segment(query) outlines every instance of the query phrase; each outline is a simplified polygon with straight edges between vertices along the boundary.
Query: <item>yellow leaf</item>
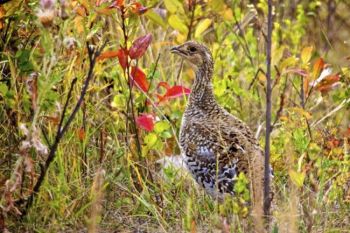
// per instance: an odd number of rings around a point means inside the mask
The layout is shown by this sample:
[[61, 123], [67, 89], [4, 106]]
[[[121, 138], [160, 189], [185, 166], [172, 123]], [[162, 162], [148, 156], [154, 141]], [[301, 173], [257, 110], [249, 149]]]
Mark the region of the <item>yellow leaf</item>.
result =
[[170, 13], [183, 12], [184, 12], [183, 6], [182, 3], [177, 0], [164, 0], [164, 3], [166, 8]]
[[288, 171], [291, 180], [296, 186], [300, 188], [301, 186], [302, 188], [305, 178], [305, 173], [299, 172], [297, 172], [293, 170], [289, 170], [289, 173]]
[[301, 55], [301, 59], [304, 64], [308, 63], [310, 59], [312, 54], [313, 48], [312, 46], [308, 46], [310, 47], [306, 47], [302, 50]]
[[287, 116], [280, 116], [279, 120], [280, 118], [280, 122], [281, 121], [287, 122], [289, 120]]
[[183, 34], [181, 34], [179, 33], [176, 37], [177, 44], [178, 43], [180, 44], [183, 43], [187, 40], [187, 36]]
[[171, 15], [168, 20], [169, 25], [173, 28], [184, 34], [187, 34], [188, 33], [188, 29], [184, 22], [176, 15]]
[[163, 27], [163, 28], [166, 27], [166, 24], [162, 17], [158, 14], [152, 9], [150, 10], [148, 10], [144, 15], [152, 21], [157, 24]]
[[200, 21], [197, 26], [195, 32], [195, 38], [199, 38], [204, 31], [211, 25], [212, 21], [211, 19], [205, 19], [201, 21]]
[[225, 8], [225, 4], [224, 0], [209, 0], [208, 2], [208, 6], [215, 11], [220, 14], [222, 13], [222, 12]]
[[283, 60], [279, 67], [280, 71], [283, 71], [285, 68], [290, 67], [295, 65], [298, 60], [296, 57], [292, 56], [289, 57]]
[[296, 107], [292, 108], [289, 109], [297, 113], [298, 113], [303, 116], [307, 119], [311, 119], [312, 117], [312, 115], [308, 112], [301, 108]]

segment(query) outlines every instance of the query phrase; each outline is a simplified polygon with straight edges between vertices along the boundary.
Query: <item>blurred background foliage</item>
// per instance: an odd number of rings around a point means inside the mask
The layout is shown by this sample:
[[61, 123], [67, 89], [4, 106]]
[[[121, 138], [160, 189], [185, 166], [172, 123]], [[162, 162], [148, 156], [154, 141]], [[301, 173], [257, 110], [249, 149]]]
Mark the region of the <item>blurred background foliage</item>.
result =
[[[246, 215], [246, 210], [240, 208], [236, 200], [222, 208], [200, 190], [181, 169], [177, 137], [182, 116], [195, 74], [191, 67], [169, 53], [170, 47], [188, 40], [197, 40], [207, 45], [213, 53], [215, 68], [213, 85], [218, 102], [229, 111], [244, 120], [253, 130], [263, 146], [265, 119], [265, 50], [267, 3], [262, 0], [175, 0], [153, 1], [62, 0], [57, 2], [53, 0], [12, 0], [0, 5], [0, 69], [0, 123], [0, 231], [28, 232], [171, 232], [177, 231], [204, 232], [227, 231], [227, 225], [221, 221], [221, 216], [231, 215], [231, 232], [243, 232], [240, 215]], [[349, 84], [350, 3], [341, 0], [311, 1], [298, 0], [286, 1], [275, 0], [272, 54], [273, 101], [272, 164], [275, 175], [274, 181], [275, 195], [274, 218], [277, 225], [274, 232], [345, 232], [349, 230], [350, 174], [349, 139], [350, 135], [349, 108], [350, 97]], [[79, 112], [61, 141], [38, 194], [25, 216], [20, 217], [24, 208], [20, 200], [25, 201], [31, 194], [51, 150], [69, 91], [72, 85], [71, 98], [67, 105], [65, 122], [79, 97], [90, 66], [86, 43], [96, 48], [106, 42], [106, 46], [94, 65], [94, 76]], [[71, 84], [76, 77], [77, 85]]]

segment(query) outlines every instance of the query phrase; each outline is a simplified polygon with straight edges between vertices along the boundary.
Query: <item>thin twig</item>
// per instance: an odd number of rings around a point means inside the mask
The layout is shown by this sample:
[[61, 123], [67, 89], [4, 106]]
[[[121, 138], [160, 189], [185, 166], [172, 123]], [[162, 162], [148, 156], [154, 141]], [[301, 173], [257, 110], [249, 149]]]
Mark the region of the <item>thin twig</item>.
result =
[[263, 68], [258, 68], [257, 72], [256, 72], [254, 77], [250, 84], [249, 85], [248, 90], [250, 90], [257, 78], [259, 73], [261, 72], [262, 73], [266, 76], [266, 73], [261, 69]]
[[270, 212], [270, 206], [271, 202], [270, 197], [270, 146], [271, 122], [271, 117], [272, 103], [271, 99], [272, 93], [271, 67], [271, 56], [272, 34], [272, 20], [273, 22], [272, 13], [272, 0], [268, 0], [268, 29], [266, 55], [266, 64], [267, 68], [266, 77], [266, 124], [265, 147], [265, 162], [264, 166], [265, 170], [264, 177], [265, 184], [264, 185], [264, 212], [265, 216], [269, 216]]
[[341, 102], [337, 107], [332, 110], [326, 115], [319, 120], [311, 124], [310, 127], [314, 127], [321, 123], [322, 122], [326, 119], [328, 118], [341, 109], [348, 103], [350, 103], [350, 98], [348, 99], [346, 99]]

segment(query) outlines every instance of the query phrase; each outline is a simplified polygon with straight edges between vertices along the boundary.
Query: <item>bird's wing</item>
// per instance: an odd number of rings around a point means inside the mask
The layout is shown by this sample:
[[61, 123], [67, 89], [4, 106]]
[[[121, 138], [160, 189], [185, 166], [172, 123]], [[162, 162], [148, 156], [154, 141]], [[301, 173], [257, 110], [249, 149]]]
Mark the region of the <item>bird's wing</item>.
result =
[[205, 163], [209, 166], [218, 166], [219, 169], [225, 166], [234, 167], [237, 174], [244, 173], [250, 181], [250, 188], [253, 208], [258, 215], [262, 214], [263, 193], [264, 179], [264, 157], [262, 151], [254, 138], [248, 137], [245, 135], [245, 131], [231, 125], [230, 123], [225, 120], [199, 120], [188, 122], [184, 127], [183, 132], [188, 132], [188, 135], [183, 135], [187, 142], [188, 146], [186, 147], [184, 152], [189, 155], [196, 155], [197, 160]]
[[186, 138], [188, 146], [187, 145], [185, 153], [189, 155], [195, 155], [202, 162], [210, 164], [216, 164], [216, 162], [220, 168], [226, 165], [236, 164], [238, 173], [244, 172], [247, 176], [249, 169], [249, 153], [251, 153], [252, 142], [243, 134], [240, 129], [232, 127], [223, 121], [217, 120], [216, 122], [208, 120], [203, 121], [199, 120], [189, 122], [185, 125], [183, 130], [184, 134], [182, 138]]

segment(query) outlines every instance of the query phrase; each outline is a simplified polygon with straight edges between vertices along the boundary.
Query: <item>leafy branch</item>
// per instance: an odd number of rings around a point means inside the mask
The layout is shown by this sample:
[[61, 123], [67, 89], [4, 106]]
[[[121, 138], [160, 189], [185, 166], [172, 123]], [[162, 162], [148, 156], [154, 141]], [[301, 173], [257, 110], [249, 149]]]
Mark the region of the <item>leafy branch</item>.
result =
[[69, 102], [71, 98], [74, 87], [77, 81], [76, 77], [72, 81], [62, 113], [57, 130], [54, 142], [50, 147], [50, 151], [44, 165], [41, 165], [41, 169], [40, 174], [36, 183], [34, 186], [33, 191], [30, 195], [26, 200], [21, 199], [15, 204], [21, 204], [25, 202], [25, 206], [22, 216], [25, 216], [28, 210], [32, 205], [34, 199], [40, 190], [40, 189], [45, 178], [50, 165], [55, 158], [57, 149], [60, 142], [75, 117], [83, 102], [88, 88], [91, 81], [94, 75], [94, 69], [96, 62], [96, 58], [100, 55], [106, 44], [105, 42], [100, 48], [94, 48], [87, 42], [87, 48], [89, 60], [89, 68], [88, 73], [81, 90], [80, 96], [73, 110], [69, 116], [66, 122], [64, 124], [65, 115], [67, 111]]

